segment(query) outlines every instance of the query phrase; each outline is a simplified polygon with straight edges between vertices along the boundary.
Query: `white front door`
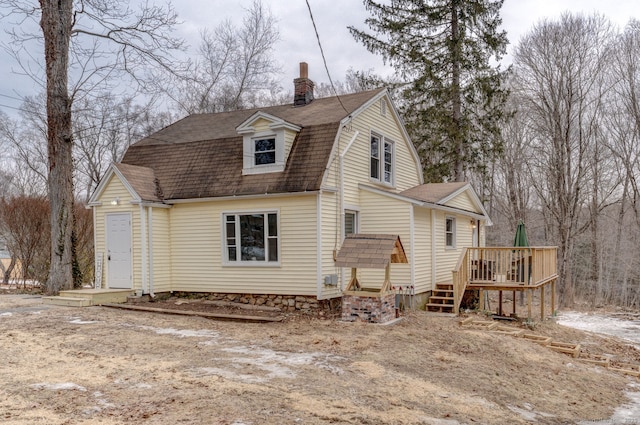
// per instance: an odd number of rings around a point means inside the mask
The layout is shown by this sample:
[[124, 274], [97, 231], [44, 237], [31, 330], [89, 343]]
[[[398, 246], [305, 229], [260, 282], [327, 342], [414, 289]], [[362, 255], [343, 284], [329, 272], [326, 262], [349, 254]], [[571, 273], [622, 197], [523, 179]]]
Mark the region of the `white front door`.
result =
[[132, 267], [131, 232], [131, 217], [130, 213], [119, 213], [117, 214], [107, 214], [106, 219], [107, 269], [107, 284], [108, 288], [113, 288], [132, 289]]

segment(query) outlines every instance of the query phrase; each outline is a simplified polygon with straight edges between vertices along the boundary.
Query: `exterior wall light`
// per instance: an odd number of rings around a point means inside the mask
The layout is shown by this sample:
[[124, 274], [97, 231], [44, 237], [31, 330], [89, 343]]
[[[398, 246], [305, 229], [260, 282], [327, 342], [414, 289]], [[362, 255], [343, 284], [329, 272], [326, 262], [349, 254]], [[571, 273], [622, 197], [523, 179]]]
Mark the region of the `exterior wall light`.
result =
[[120, 204], [120, 199], [117, 197], [113, 199], [110, 203], [112, 206], [116, 206]]

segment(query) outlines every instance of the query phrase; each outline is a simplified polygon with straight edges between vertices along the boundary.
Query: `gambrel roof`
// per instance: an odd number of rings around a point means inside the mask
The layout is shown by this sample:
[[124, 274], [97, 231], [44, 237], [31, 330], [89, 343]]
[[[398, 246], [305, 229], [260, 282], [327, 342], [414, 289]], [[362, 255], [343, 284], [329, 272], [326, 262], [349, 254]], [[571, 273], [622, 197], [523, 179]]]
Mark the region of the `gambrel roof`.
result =
[[[317, 99], [304, 106], [285, 105], [220, 113], [191, 115], [133, 144], [127, 151], [122, 161], [124, 165], [147, 168], [149, 179], [153, 175], [165, 200], [172, 200], [260, 194], [314, 191], [319, 190], [331, 155], [334, 143], [344, 120], [357, 113], [369, 104], [386, 94], [385, 88], [342, 96]], [[281, 120], [292, 128], [301, 128], [294, 141], [283, 172], [249, 175], [243, 175], [243, 136], [237, 132], [239, 127], [258, 112]], [[145, 188], [150, 190], [152, 183], [146, 182]]]

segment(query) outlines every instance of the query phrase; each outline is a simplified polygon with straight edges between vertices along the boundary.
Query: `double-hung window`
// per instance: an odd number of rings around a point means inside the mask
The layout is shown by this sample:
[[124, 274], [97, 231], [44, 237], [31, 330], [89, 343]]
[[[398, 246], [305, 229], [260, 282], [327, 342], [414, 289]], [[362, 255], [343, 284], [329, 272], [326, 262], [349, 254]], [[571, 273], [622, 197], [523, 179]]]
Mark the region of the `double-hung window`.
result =
[[370, 175], [371, 179], [379, 181], [386, 184], [392, 185], [394, 176], [394, 146], [393, 142], [384, 137], [372, 132], [370, 142]]
[[225, 232], [225, 254], [227, 263], [247, 263], [260, 264], [275, 263], [279, 262], [278, 237], [278, 214], [274, 212], [264, 212], [266, 213], [224, 214]]
[[446, 248], [456, 248], [455, 231], [455, 217], [446, 217], [445, 222], [445, 242]]
[[277, 163], [276, 162], [276, 143], [275, 136], [271, 138], [266, 138], [254, 139], [254, 166], [273, 164]]

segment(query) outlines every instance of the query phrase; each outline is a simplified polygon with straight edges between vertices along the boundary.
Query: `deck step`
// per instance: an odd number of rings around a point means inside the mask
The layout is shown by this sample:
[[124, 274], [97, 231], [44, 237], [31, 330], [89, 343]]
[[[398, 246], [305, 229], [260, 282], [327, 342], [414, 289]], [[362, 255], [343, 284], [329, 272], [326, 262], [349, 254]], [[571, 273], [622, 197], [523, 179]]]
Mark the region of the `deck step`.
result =
[[429, 299], [430, 301], [437, 300], [446, 301], [450, 301], [450, 304], [453, 305], [454, 298], [453, 297], [445, 296], [430, 296]]
[[443, 309], [448, 310], [452, 310], [454, 305], [450, 304], [431, 303], [427, 303], [426, 306], [428, 310], [430, 308], [439, 309], [441, 312]]
[[56, 305], [60, 306], [81, 307], [91, 306], [91, 301], [90, 299], [75, 297], [53, 296], [42, 297], [43, 304]]

